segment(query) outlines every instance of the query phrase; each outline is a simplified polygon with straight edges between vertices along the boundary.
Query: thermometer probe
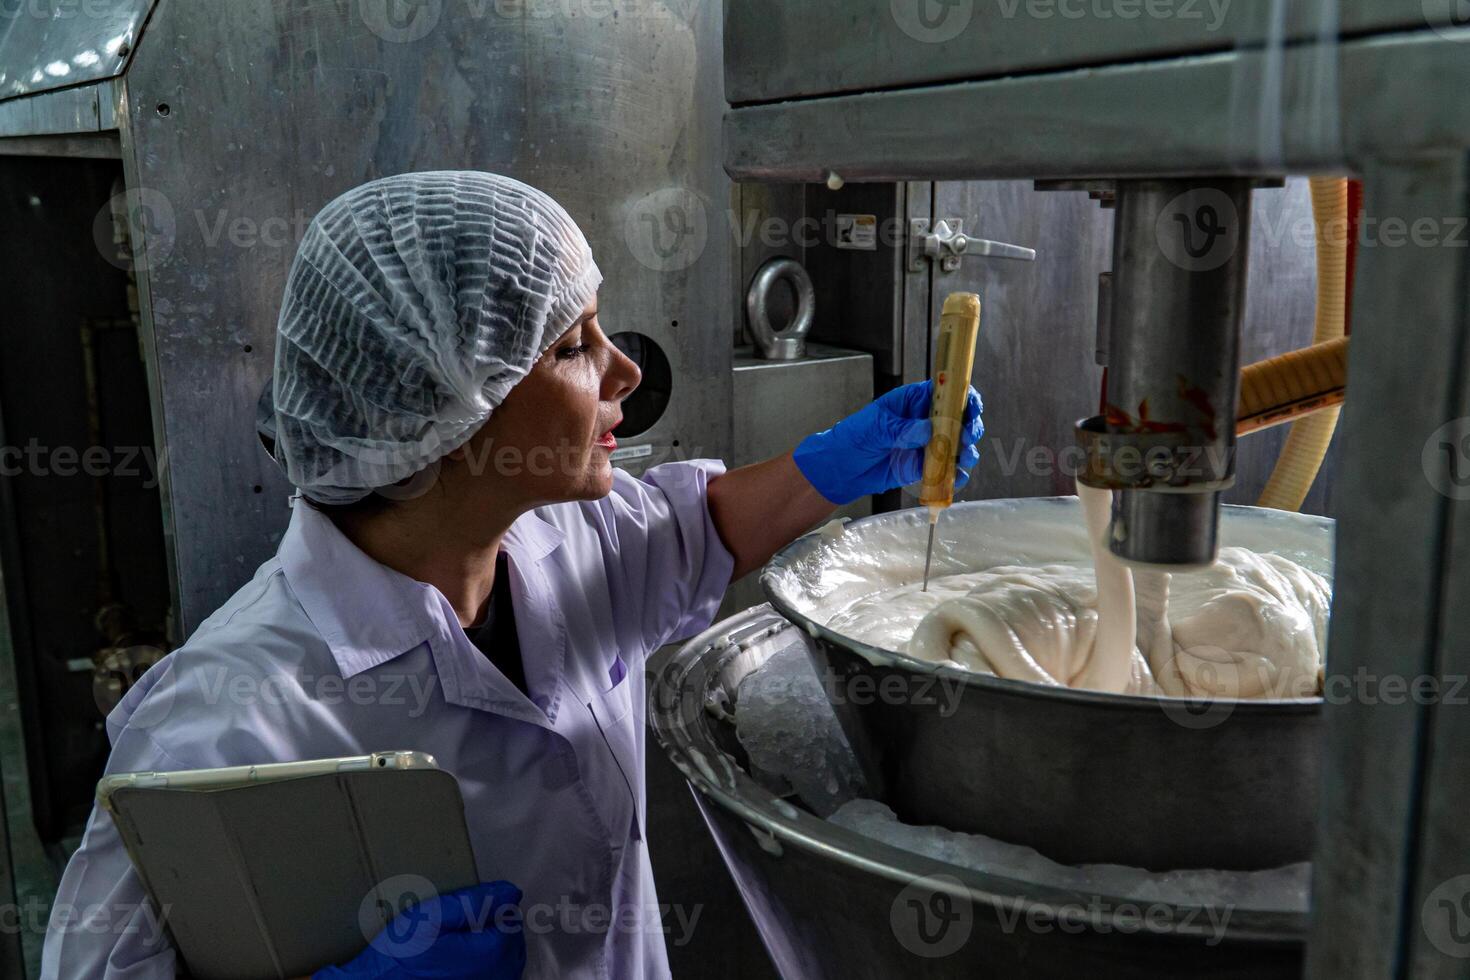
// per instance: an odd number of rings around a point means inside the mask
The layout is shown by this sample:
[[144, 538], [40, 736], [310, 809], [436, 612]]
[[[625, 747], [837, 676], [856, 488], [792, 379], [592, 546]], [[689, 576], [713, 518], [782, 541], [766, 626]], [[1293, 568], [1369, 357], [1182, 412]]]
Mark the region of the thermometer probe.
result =
[[973, 293], [951, 293], [944, 302], [935, 349], [931, 413], [932, 433], [925, 452], [920, 501], [929, 511], [929, 531], [922, 591], [927, 591], [937, 524], [941, 512], [952, 504], [959, 445], [979, 327], [981, 305], [979, 296]]

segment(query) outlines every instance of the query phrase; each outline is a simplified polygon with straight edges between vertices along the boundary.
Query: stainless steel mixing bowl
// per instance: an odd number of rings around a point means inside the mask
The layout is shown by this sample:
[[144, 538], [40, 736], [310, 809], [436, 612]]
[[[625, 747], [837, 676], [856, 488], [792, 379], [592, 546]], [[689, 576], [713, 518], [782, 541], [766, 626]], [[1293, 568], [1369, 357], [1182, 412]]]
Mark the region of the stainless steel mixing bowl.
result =
[[[897, 549], [895, 542], [924, 542], [927, 512], [911, 510], [875, 516], [801, 538], [780, 553], [762, 574], [762, 586], [776, 611], [815, 638], [811, 647], [845, 733], [859, 756], [874, 794], [909, 824], [935, 824], [1028, 845], [1060, 863], [1119, 863], [1155, 870], [1183, 868], [1262, 869], [1310, 859], [1315, 826], [1322, 745], [1322, 698], [1200, 701], [1174, 698], [1113, 695], [1041, 686], [923, 662], [840, 635], [825, 625], [829, 613], [887, 575], [917, 582], [922, 572], [922, 549]], [[935, 575], [964, 571], [1026, 559], [1045, 560], [1048, 546], [1014, 530], [1044, 520], [1081, 533], [1081, 514], [1074, 497], [957, 503], [943, 518]], [[1279, 552], [1330, 575], [1333, 523], [1326, 519], [1252, 508], [1225, 507], [1221, 543]]]
[[1306, 911], [1221, 905], [1192, 908], [1153, 900], [1144, 894], [1083, 894], [1035, 876], [1025, 881], [962, 867], [896, 847], [819, 818], [753, 779], [730, 718], [739, 711], [740, 682], [778, 651], [796, 642], [812, 648], [807, 635], [763, 606], [739, 613], [686, 644], [657, 674], [650, 689], [650, 718], [656, 738], [696, 791], [694, 795], [775, 964], [784, 977], [803, 980], [906, 977], [1109, 978], [1292, 978], [1301, 976]]

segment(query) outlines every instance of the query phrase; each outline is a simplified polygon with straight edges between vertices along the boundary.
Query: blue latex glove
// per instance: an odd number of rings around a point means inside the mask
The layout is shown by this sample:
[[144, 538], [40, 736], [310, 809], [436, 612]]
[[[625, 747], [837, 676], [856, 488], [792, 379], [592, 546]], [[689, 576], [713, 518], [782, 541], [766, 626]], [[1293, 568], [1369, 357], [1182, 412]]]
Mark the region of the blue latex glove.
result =
[[405, 980], [409, 978], [484, 978], [488, 980], [514, 980], [522, 975], [526, 959], [525, 938], [517, 907], [522, 892], [509, 882], [497, 881], [434, 897], [406, 909], [393, 918], [361, 954], [347, 964], [318, 971], [312, 980]]
[[[924, 451], [931, 437], [932, 424], [928, 418], [932, 399], [932, 382], [926, 381], [897, 388], [826, 430], [806, 437], [793, 453], [797, 467], [823, 497], [835, 504], [846, 504], [861, 497], [916, 483], [922, 478]], [[976, 444], [984, 434], [980, 394], [970, 387], [959, 444], [955, 487], [963, 487], [980, 456]]]

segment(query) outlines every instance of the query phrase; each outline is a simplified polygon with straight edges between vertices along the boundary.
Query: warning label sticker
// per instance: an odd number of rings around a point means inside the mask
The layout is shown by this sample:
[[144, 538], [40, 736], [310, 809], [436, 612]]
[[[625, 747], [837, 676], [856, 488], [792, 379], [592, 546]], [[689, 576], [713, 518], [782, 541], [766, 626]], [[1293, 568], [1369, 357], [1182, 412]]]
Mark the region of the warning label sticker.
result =
[[877, 249], [877, 216], [870, 214], [837, 214], [836, 219], [836, 247], [840, 249], [873, 251]]

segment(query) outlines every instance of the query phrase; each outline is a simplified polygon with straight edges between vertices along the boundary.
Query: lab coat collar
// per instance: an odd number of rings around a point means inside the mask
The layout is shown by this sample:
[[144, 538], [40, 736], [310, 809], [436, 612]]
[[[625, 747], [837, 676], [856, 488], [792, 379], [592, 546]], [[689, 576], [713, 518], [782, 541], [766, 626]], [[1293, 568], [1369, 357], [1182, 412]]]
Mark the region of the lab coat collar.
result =
[[509, 558], [510, 588], [525, 677], [530, 689], [531, 701], [493, 668], [488, 668], [501, 700], [528, 706], [533, 703], [542, 717], [537, 724], [554, 723], [558, 713], [567, 646], [565, 623], [557, 613], [552, 595], [551, 576], [542, 563], [564, 543], [564, 532], [534, 512], [528, 512], [515, 521], [505, 535], [502, 546]]
[[[278, 554], [287, 579], [308, 617], [328, 645], [343, 677], [348, 678], [408, 652], [440, 632], [431, 608], [438, 608], [438, 590], [383, 565], [359, 550], [325, 514], [298, 498]], [[531, 511], [515, 521], [505, 536], [504, 547], [517, 562], [539, 563], [563, 544], [564, 532]]]
[[525, 513], [515, 521], [507, 532], [503, 544], [512, 555], [519, 559], [540, 562], [563, 544], [564, 534], [559, 528], [543, 519], [534, 511]]
[[436, 631], [423, 594], [428, 587], [370, 558], [340, 532], [330, 518], [299, 498], [295, 499], [290, 523], [278, 553], [286, 579], [306, 614], [329, 647], [343, 677], [349, 678], [398, 656], [424, 643]]

